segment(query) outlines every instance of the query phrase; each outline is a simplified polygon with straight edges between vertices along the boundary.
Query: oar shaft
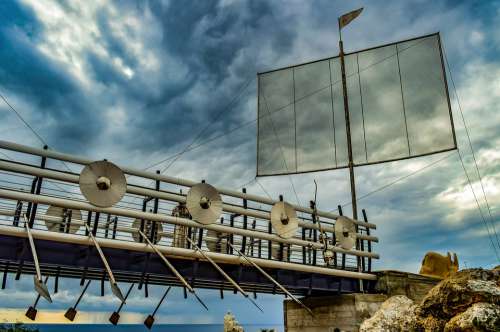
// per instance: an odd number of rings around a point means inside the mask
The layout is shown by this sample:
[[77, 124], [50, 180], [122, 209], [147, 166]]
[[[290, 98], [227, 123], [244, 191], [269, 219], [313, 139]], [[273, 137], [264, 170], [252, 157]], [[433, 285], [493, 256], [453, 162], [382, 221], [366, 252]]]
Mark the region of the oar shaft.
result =
[[171, 288], [171, 286], [169, 286], [165, 292], [157, 305], [154, 310], [151, 316], [155, 316], [156, 313], [160, 307], [170, 290]]
[[115, 284], [116, 284], [116, 282], [114, 276], [105, 256], [104, 255], [100, 246], [94, 236], [92, 232], [89, 228], [85, 223], [85, 226], [88, 232], [89, 232], [89, 236], [98, 252], [101, 259], [106, 269], [107, 273], [109, 277], [110, 283]]
[[170, 262], [156, 247], [143, 232], [139, 230], [140, 235], [145, 239], [147, 243], [163, 261], [172, 272], [192, 294], [193, 292], [194, 294], [194, 290], [191, 286], [185, 279], [178, 271]]
[[[125, 296], [125, 300], [127, 299], [133, 288], [135, 284], [136, 283], [132, 283], [129, 288]], [[119, 306], [118, 311], [117, 309], [118, 314], [121, 310], [123, 306], [126, 302], [124, 301], [122, 301]]]
[[233, 249], [235, 251], [249, 263], [254, 267], [278, 287], [287, 295], [294, 301], [303, 307], [312, 315], [313, 315], [312, 311], [306, 306], [283, 286], [259, 266], [248, 257], [240, 251], [230, 243], [228, 241], [228, 243]]
[[224, 278], [230, 282], [240, 293], [246, 297], [249, 295], [240, 287], [238, 283], [231, 278], [225, 271], [202, 250], [198, 246], [197, 244], [188, 237], [186, 235], [186, 238], [195, 249], [196, 250], [209, 262], [222, 274]]
[[89, 279], [85, 285], [84, 288], [78, 298], [73, 308], [77, 309], [76, 308], [81, 300], [83, 296], [88, 288], [91, 282], [91, 279]]
[[30, 230], [29, 224], [27, 220], [26, 215], [23, 215], [25, 222], [25, 226], [28, 237], [29, 242], [34, 262], [37, 278], [40, 282], [42, 282], [42, 278], [40, 270], [38, 258], [33, 237]]

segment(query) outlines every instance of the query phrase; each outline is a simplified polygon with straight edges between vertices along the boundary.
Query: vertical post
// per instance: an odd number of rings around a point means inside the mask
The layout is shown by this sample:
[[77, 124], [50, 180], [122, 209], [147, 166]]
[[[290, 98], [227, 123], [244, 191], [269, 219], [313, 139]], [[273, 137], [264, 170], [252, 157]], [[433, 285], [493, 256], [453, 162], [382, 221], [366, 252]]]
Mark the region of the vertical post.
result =
[[[315, 213], [316, 209], [315, 201], [310, 201], [310, 207], [313, 211], [313, 213], [311, 215], [312, 220], [314, 225], [317, 223], [316, 212]], [[313, 254], [313, 265], [316, 265], [317, 263], [317, 253], [316, 249], [314, 249]], [[313, 241], [316, 242], [317, 242], [317, 231], [315, 228], [313, 231]], [[321, 233], [320, 236], [323, 236]]]
[[200, 249], [202, 246], [203, 234], [204, 228], [199, 227], [198, 234], [197, 245]]
[[[341, 268], [344, 269], [345, 269], [346, 256], [347, 255], [343, 253], [342, 255], [341, 253]], [[342, 216], [343, 214], [342, 206], [340, 205], [338, 205], [338, 207], [339, 215]]]
[[65, 231], [65, 227], [67, 220], [68, 210], [67, 208], [63, 208], [62, 211], [62, 218], [61, 222], [58, 227], [58, 231], [60, 232], [64, 232]]
[[54, 288], [54, 293], [57, 293], [58, 291], [59, 280], [60, 272], [60, 266], [58, 266], [57, 269], [55, 277]]
[[113, 219], [113, 224], [112, 239], [115, 239], [116, 238], [117, 226], [118, 218], [116, 215]]
[[71, 227], [72, 215], [72, 210], [68, 210], [66, 217], [65, 224], [65, 233], [69, 233], [70, 227]]
[[[147, 206], [148, 198], [146, 197], [143, 199], [142, 212], [146, 212], [147, 208]], [[141, 219], [140, 226], [140, 230], [143, 234], [144, 233], [145, 223], [145, 221], [142, 217]], [[141, 233], [139, 233], [139, 240], [141, 243], [145, 241], [144, 240], [142, 237]]]
[[[156, 225], [157, 221], [151, 221], [151, 231], [150, 240], [154, 243], [158, 242], [154, 240], [157, 238], [156, 233], [157, 229]], [[159, 198], [155, 196], [154, 200], [153, 213], [157, 214], [158, 213], [159, 203]], [[156, 180], [155, 185], [155, 190], [158, 191], [160, 190], [160, 180]], [[158, 170], [155, 173], [159, 175], [162, 171]]]
[[[230, 233], [232, 234], [229, 234], [229, 243], [231, 244], [228, 249], [230, 254], [233, 254], [233, 248], [232, 246], [234, 242], [234, 234]], [[230, 227], [234, 227], [234, 220], [235, 216], [236, 215], [232, 214], [230, 216]]]
[[[246, 244], [247, 240], [246, 236], [243, 236], [242, 239], [241, 252], [244, 254], [246, 254]], [[248, 219], [247, 215], [243, 215], [243, 229], [247, 229], [248, 225]], [[245, 199], [243, 199], [243, 208], [246, 209], [247, 209], [247, 200]], [[246, 193], [246, 188], [243, 188], [242, 191], [245, 195]]]
[[19, 225], [19, 221], [21, 216], [23, 204], [22, 201], [17, 201], [16, 206], [13, 222], [13, 225], [17, 227]]
[[[268, 255], [267, 255], [269, 260], [273, 259], [272, 258], [271, 254], [272, 246], [272, 241], [270, 240], [268, 240]], [[272, 234], [272, 225], [269, 221], [268, 226], [268, 233], [271, 234]]]
[[[36, 186], [38, 181], [38, 177], [35, 177], [32, 181], [30, 192], [32, 194], [34, 194], [36, 189]], [[27, 216], [29, 217], [31, 213], [31, 209], [33, 204], [32, 202], [28, 202], [26, 213]]]
[[[254, 243], [255, 239], [256, 238], [252, 237], [250, 239], [250, 256], [254, 257]], [[252, 224], [252, 230], [255, 231], [256, 225], [256, 220], [254, 217]]]
[[97, 234], [98, 224], [100, 216], [100, 212], [96, 212], [95, 214], [93, 227], [92, 232], [92, 233], [95, 237]]
[[111, 220], [111, 215], [108, 213], [107, 215], [105, 231], [104, 237], [107, 238], [108, 238], [109, 229], [111, 221], [110, 218]]
[[89, 230], [91, 222], [92, 214], [92, 212], [90, 211], [88, 211], [86, 224], [87, 224], [88, 227], [85, 228], [85, 235], [88, 236], [89, 234]]
[[[371, 257], [368, 257], [368, 267], [367, 265], [368, 272], [372, 272], [371, 271], [372, 260]], [[364, 220], [364, 221], [368, 223], [368, 220], [365, 209], [363, 209], [362, 212]], [[371, 242], [369, 239], [367, 242], [367, 246], [368, 252], [372, 252]], [[370, 230], [367, 226], [366, 231], [366, 233], [369, 237], [370, 233]]]
[[[192, 227], [188, 227], [187, 237], [192, 240]], [[191, 243], [189, 240], [186, 244], [187, 249], [190, 249], [191, 247]]]
[[105, 280], [106, 272], [103, 272], [102, 277], [101, 275], [100, 291], [101, 297], [105, 295], [105, 289], [104, 284], [105, 286]]
[[[302, 248], [302, 259], [304, 266], [306, 263], [306, 248], [304, 245]], [[302, 240], [306, 241], [306, 229], [304, 228], [301, 229], [302, 233]]]
[[[32, 210], [29, 216], [29, 227], [32, 228], [33, 226], [36, 214], [37, 207], [37, 203], [33, 203]], [[38, 195], [40, 194], [42, 182], [42, 177], [39, 177], [36, 185], [36, 189], [35, 194]], [[41, 168], [44, 169], [46, 164], [46, 159], [48, 159], [44, 156], [43, 155], [41, 162]], [[43, 150], [47, 150], [48, 146], [44, 144]]]
[[8, 260], [5, 266], [2, 280], [2, 284], [1, 289], [5, 289], [6, 285], [8, 272], [10, 263]]
[[256, 240], [258, 241], [258, 258], [261, 258], [262, 256], [262, 240], [260, 239]]

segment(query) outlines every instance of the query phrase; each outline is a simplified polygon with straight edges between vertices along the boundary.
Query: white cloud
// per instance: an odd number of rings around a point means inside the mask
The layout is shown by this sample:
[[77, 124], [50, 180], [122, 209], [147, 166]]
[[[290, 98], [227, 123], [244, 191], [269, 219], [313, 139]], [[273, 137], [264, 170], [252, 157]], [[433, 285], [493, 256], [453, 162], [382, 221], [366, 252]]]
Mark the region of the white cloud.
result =
[[[44, 28], [38, 47], [44, 54], [58, 62], [84, 85], [91, 97], [99, 101], [100, 108], [95, 110], [96, 114], [104, 114], [107, 127], [95, 145], [89, 146], [89, 155], [95, 159], [106, 157], [123, 165], [141, 167], [164, 157], [170, 152], [181, 150], [198, 131], [178, 133], [187, 139], [181, 146], [160, 146], [151, 156], [140, 149], [132, 151], [130, 142], [137, 139], [127, 132], [127, 126], [141, 116], [142, 101], [123, 94], [121, 87], [95, 82], [89, 73], [86, 56], [91, 50], [132, 83], [137, 83], [142, 93], [158, 97], [166, 88], [183, 82], [189, 73], [185, 65], [169, 55], [167, 50], [154, 47], [164, 41], [160, 24], [147, 9], [143, 12], [118, 10], [113, 3], [102, 1], [68, 2], [66, 11], [58, 2], [24, 0], [25, 4], [34, 9]], [[476, 149], [480, 169], [484, 172], [485, 189], [494, 213], [500, 200], [499, 150], [500, 140], [496, 139], [500, 122], [500, 64], [482, 57], [481, 49], [493, 39], [500, 45], [500, 34], [495, 27], [483, 26], [479, 20], [469, 18], [463, 7], [446, 8], [440, 3], [411, 3], [393, 2], [385, 6], [367, 7], [362, 16], [346, 30], [345, 39], [349, 49], [357, 49], [440, 30], [450, 59], [466, 65], [452, 68], [464, 111]], [[453, 157], [423, 172], [362, 200], [359, 206], [367, 209], [370, 220], [379, 226], [374, 233], [381, 241], [373, 247], [381, 254], [381, 260], [374, 263], [377, 268], [394, 268], [416, 272], [426, 250], [458, 251], [470, 261], [491, 264], [491, 248], [484, 246], [476, 251], [477, 241], [488, 236], [477, 214], [477, 208], [457, 158]], [[237, 73], [251, 62], [261, 70], [333, 55], [337, 52], [335, 19], [319, 20], [310, 3], [295, 2], [288, 5], [278, 5], [278, 13], [257, 36], [249, 36], [232, 63], [228, 63], [229, 77], [214, 88], [204, 72], [199, 74], [201, 78], [185, 96], [191, 107], [204, 113], [206, 103], [245, 81]], [[255, 174], [255, 126], [251, 125], [200, 149], [187, 153], [173, 165], [168, 174], [196, 180], [206, 179], [214, 184], [232, 188], [251, 180]], [[318, 202], [320, 209], [332, 210], [339, 204], [350, 202], [348, 175], [345, 170], [291, 176], [303, 205], [314, 196], [313, 178], [320, 184]], [[358, 168], [356, 174], [359, 197], [429, 164], [443, 156], [434, 156], [380, 165]], [[136, 62], [135, 66], [106, 48], [97, 20], [98, 13], [106, 17], [112, 33]], [[84, 298], [82, 319], [106, 322], [108, 313], [88, 311], [98, 305], [114, 305], [117, 299], [110, 297], [103, 298], [90, 294]], [[286, 200], [296, 201], [287, 176], [258, 179], [273, 198], [283, 193]], [[291, 22], [294, 34], [292, 48], [285, 53], [279, 52], [275, 45], [273, 23]], [[8, 98], [32, 120], [37, 121], [37, 113], [30, 102], [9, 94]], [[245, 108], [236, 110], [245, 121], [255, 118], [255, 96], [246, 101]], [[454, 115], [460, 147], [466, 152], [467, 144], [460, 117], [454, 103]], [[28, 303], [33, 300], [33, 292], [7, 292], [8, 296]], [[165, 322], [186, 322], [192, 314], [165, 316]], [[205, 18], [196, 29], [200, 39], [213, 22]], [[61, 291], [55, 299], [67, 304], [76, 294]], [[17, 119], [11, 117], [0, 125], [1, 129], [16, 127]], [[142, 321], [144, 314], [132, 312], [123, 321]], [[265, 195], [255, 181], [249, 185], [249, 192]], [[130, 303], [139, 307], [147, 305], [144, 298], [138, 296]], [[410, 20], [407, 11], [418, 5], [419, 15]], [[37, 146], [38, 142], [24, 134], [22, 143]], [[19, 136], [3, 131], [3, 138], [15, 141]], [[474, 173], [470, 157], [466, 155], [468, 171]], [[242, 136], [244, 143], [239, 146], [229, 144]], [[211, 322], [211, 316], [200, 316], [200, 322]], [[474, 177], [474, 189], [481, 194], [479, 183]], [[380, 17], [386, 17], [389, 11], [394, 14], [381, 24]], [[242, 37], [227, 31], [227, 38]], [[225, 1], [221, 7], [231, 6], [232, 1]], [[218, 133], [211, 130], [202, 139]], [[145, 128], [141, 134], [150, 135]], [[58, 318], [62, 312], [53, 312]]]

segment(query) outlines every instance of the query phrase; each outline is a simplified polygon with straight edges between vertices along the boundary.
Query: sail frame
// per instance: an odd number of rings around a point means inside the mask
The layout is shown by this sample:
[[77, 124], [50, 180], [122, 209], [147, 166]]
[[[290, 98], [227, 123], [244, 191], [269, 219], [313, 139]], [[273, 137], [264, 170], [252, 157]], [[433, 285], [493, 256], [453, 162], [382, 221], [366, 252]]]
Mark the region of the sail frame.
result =
[[[363, 116], [363, 135], [365, 147], [366, 160], [362, 162], [353, 160], [354, 167], [358, 167], [421, 157], [453, 150], [457, 148], [455, 129], [454, 125], [442, 48], [441, 40], [439, 32], [368, 48], [358, 51], [350, 52], [345, 54], [347, 60], [351, 57], [356, 57], [358, 71], [353, 74], [355, 79], [359, 79], [359, 96], [362, 101], [363, 95], [361, 88], [362, 84], [361, 79], [362, 73], [366, 68], [360, 70], [359, 63], [360, 55], [369, 54], [370, 50], [375, 52], [393, 47], [396, 49], [396, 53], [388, 57], [397, 56], [397, 68], [399, 72], [399, 84], [401, 88], [401, 94], [405, 125], [405, 134], [408, 141], [408, 151], [407, 155], [400, 155], [392, 158], [388, 157], [377, 160], [369, 160], [366, 145], [366, 130]], [[296, 109], [297, 105], [301, 100], [297, 100], [295, 95], [297, 85], [295, 81], [295, 76], [296, 70], [308, 66], [312, 68], [314, 64], [328, 62], [329, 67], [334, 61], [339, 59], [339, 56], [334, 56], [262, 72], [257, 73], [258, 80], [257, 95], [258, 122], [257, 129], [257, 154], [256, 173], [258, 177], [279, 175], [298, 174], [346, 168], [348, 167], [348, 162], [338, 164], [336, 159], [334, 164], [330, 163], [324, 167], [318, 167], [307, 169], [299, 169], [297, 158], [297, 118]], [[435, 90], [441, 94], [437, 100], [440, 104], [439, 114], [449, 127], [445, 128], [448, 130], [443, 137], [447, 139], [445, 146], [429, 149], [420, 153], [411, 153], [410, 134], [408, 128], [403, 89], [404, 84], [402, 78], [402, 66], [400, 62], [400, 56], [406, 49], [399, 50], [398, 45], [408, 44], [412, 42], [416, 42], [414, 45], [410, 45], [407, 49], [413, 47], [417, 44], [426, 42], [428, 40], [436, 45], [431, 45], [435, 54], [425, 54], [433, 61], [432, 65], [436, 68], [432, 73], [437, 73], [441, 81]], [[292, 72], [292, 77], [286, 80], [292, 80], [293, 98], [290, 103], [283, 105], [293, 108], [293, 118], [295, 122], [295, 131], [293, 134], [293, 128], [287, 128], [292, 132], [286, 133], [278, 133], [283, 130], [283, 124], [277, 126], [273, 125], [274, 107], [272, 112], [269, 112], [269, 107], [267, 106], [268, 115], [263, 115], [262, 96], [263, 87], [262, 78], [269, 74], [276, 75], [286, 74], [288, 72]], [[263, 135], [269, 141], [269, 136], [274, 136], [274, 140], [278, 143], [273, 147], [267, 147], [274, 155], [275, 160], [281, 160], [285, 167], [276, 167], [282, 169], [270, 170], [262, 169], [263, 153], [265, 158], [265, 151], [263, 152], [261, 147]], [[274, 134], [262, 133], [265, 118], [269, 116], [272, 129], [266, 129]], [[337, 83], [332, 83], [332, 72], [330, 68], [330, 83], [332, 103], [332, 114], [334, 111], [333, 103], [335, 99], [332, 86]], [[354, 116], [351, 108], [351, 100], [349, 100], [350, 112], [350, 117]], [[279, 84], [269, 84], [275, 89], [279, 89]], [[432, 123], [429, 119], [421, 119], [423, 122]], [[287, 142], [288, 139], [290, 144], [284, 146], [281, 141]], [[282, 91], [277, 91], [277, 94], [287, 95]], [[335, 158], [337, 158], [337, 146], [335, 146]], [[422, 115], [414, 112], [409, 114], [421, 116]], [[340, 128], [335, 128], [335, 121], [334, 119], [333, 131]], [[448, 113], [445, 118], [445, 107]], [[353, 88], [347, 92], [350, 95]], [[294, 142], [290, 142], [292, 135]], [[286, 126], [287, 121], [283, 120]], [[335, 113], [331, 115], [335, 118]], [[348, 67], [345, 71], [349, 71]], [[299, 150], [303, 152], [307, 150]], [[377, 113], [372, 112], [372, 115]], [[341, 104], [343, 107], [343, 100]], [[431, 130], [432, 133], [436, 132]]]

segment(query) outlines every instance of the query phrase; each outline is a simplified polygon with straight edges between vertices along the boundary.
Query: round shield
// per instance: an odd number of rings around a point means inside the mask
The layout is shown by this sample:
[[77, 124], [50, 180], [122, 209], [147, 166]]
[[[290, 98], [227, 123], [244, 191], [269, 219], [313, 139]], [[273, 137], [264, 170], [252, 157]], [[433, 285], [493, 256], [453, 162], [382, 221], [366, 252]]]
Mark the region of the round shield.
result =
[[[65, 232], [66, 225], [62, 224], [66, 212], [67, 217], [71, 210], [71, 220], [77, 220], [82, 221], [82, 214], [80, 210], [74, 210], [76, 209], [70, 210], [64, 209], [60, 207], [51, 205], [47, 210], [46, 213], [47, 216], [60, 218], [61, 222], [58, 222], [46, 220], [45, 223], [46, 226], [49, 231], [60, 232]], [[71, 221], [68, 233], [75, 234], [79, 230], [80, 226], [72, 222]]]
[[279, 236], [283, 238], [290, 238], [294, 236], [298, 228], [298, 220], [295, 209], [289, 204], [285, 202], [278, 202], [273, 205], [271, 212], [271, 223], [274, 229]]
[[194, 220], [202, 224], [211, 224], [217, 221], [222, 212], [222, 205], [223, 205], [221, 197], [217, 190], [211, 185], [204, 183], [200, 183], [191, 187], [187, 195], [186, 202], [186, 207]]
[[352, 249], [356, 242], [356, 228], [354, 222], [350, 219], [344, 216], [339, 216], [335, 223], [335, 235], [337, 243], [340, 247], [346, 250]]
[[87, 200], [93, 205], [100, 207], [110, 207], [112, 206], [122, 199], [126, 191], [127, 185], [125, 176], [123, 172], [119, 167], [108, 161], [102, 160], [104, 161], [96, 161], [86, 165], [80, 174], [79, 181], [80, 190]]

